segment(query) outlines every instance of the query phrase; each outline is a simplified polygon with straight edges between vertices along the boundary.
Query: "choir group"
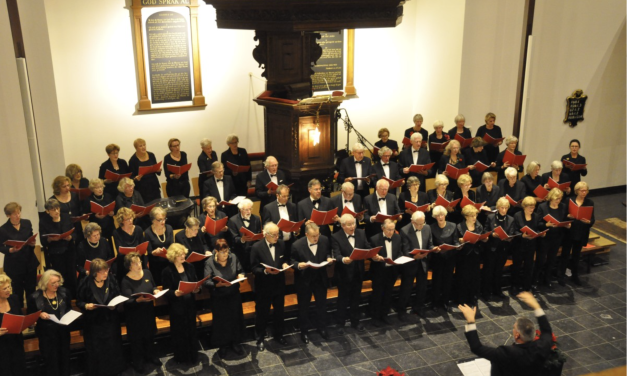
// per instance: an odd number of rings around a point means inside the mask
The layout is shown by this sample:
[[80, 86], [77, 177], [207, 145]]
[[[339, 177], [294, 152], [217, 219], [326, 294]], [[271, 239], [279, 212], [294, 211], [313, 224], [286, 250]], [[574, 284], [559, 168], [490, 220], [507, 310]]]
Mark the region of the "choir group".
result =
[[[165, 173], [167, 196], [190, 196], [189, 162], [178, 138], [168, 140], [169, 152], [160, 163], [141, 138], [134, 141], [135, 152], [128, 162], [119, 158], [120, 147], [112, 143], [105, 148], [109, 158], [100, 166], [98, 179], [86, 180], [79, 165], [72, 164], [52, 183], [53, 195], [46, 201], [38, 232], [46, 270], [37, 282], [38, 261], [34, 253], [35, 230], [28, 219], [21, 219], [21, 206], [13, 201], [3, 208], [8, 220], [0, 229], [0, 251], [5, 255], [4, 274], [0, 274], [0, 316], [21, 315], [25, 293], [28, 313], [37, 314], [36, 335], [47, 375], [69, 375], [70, 327], [57, 323], [69, 314], [73, 319], [72, 299], [81, 312], [88, 375], [117, 374], [125, 369], [120, 322], [126, 323], [133, 367], [141, 373], [147, 363], [160, 364], [153, 347], [156, 330], [154, 300], [161, 293], [167, 300], [175, 362], [192, 362], [198, 360], [195, 293], [209, 288], [213, 320], [210, 342], [223, 358], [230, 351], [243, 355], [244, 321], [239, 283], [252, 273], [254, 280], [256, 346], [264, 352], [268, 322], [275, 342], [285, 345], [284, 326], [285, 269], [294, 269], [301, 341], [309, 343], [308, 331], [315, 328], [324, 339], [328, 338], [327, 325], [341, 333], [347, 320], [357, 331], [364, 331], [359, 307], [364, 276], [368, 272], [373, 288], [369, 309], [375, 326], [389, 325], [388, 314], [394, 308], [403, 322], [410, 312], [424, 318], [426, 309], [449, 310], [456, 304], [477, 305], [477, 299], [504, 299], [501, 277], [507, 259], [512, 259], [510, 296], [521, 291], [534, 292], [539, 285], [550, 289], [555, 282], [564, 285], [566, 269], [570, 267], [572, 283], [580, 284], [577, 265], [594, 219], [593, 202], [586, 197], [590, 187], [580, 179], [587, 174], [585, 157], [579, 155], [580, 141], [570, 141], [570, 152], [551, 164], [550, 171], [540, 174], [540, 163], [526, 160], [514, 136], [504, 138], [491, 112], [473, 138], [462, 114], [455, 117], [455, 126], [445, 134], [442, 121], [435, 122], [432, 135], [422, 128], [423, 116], [417, 115], [400, 144], [391, 139], [388, 128], [380, 129], [371, 161], [361, 144], [354, 144], [351, 155], [340, 162], [337, 180], [342, 192], [329, 199], [316, 178], [308, 182], [309, 197], [293, 204], [290, 200], [290, 186], [275, 157], [268, 156], [254, 183], [261, 216], [252, 214], [253, 201], [245, 197], [252, 182], [250, 161], [236, 134], [227, 136], [228, 149], [218, 159], [209, 139], [202, 139], [198, 161], [202, 215], [186, 219], [183, 230], [175, 234], [164, 209], [148, 204], [161, 197], [158, 175]], [[7, 375], [24, 375], [23, 335], [0, 328], [0, 353], [10, 358]], [[334, 284], [338, 290], [337, 309], [332, 318], [326, 310], [327, 289]], [[399, 296], [393, 303], [392, 290], [400, 276]], [[427, 271], [432, 270], [432, 287], [427, 297]], [[426, 192], [427, 178], [434, 178], [435, 188]], [[315, 315], [308, 315], [312, 295], [315, 299]]]

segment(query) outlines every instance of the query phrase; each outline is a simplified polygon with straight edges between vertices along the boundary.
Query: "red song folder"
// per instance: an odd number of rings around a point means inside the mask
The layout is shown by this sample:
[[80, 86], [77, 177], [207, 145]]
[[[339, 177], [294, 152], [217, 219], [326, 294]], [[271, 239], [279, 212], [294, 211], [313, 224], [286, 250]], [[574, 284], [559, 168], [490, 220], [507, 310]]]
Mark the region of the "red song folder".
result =
[[471, 144], [473, 139], [471, 138], [464, 138], [457, 133], [456, 132], [454, 139], [458, 141], [459, 142], [462, 149], [470, 146]]
[[24, 241], [12, 240], [8, 240], [3, 243], [3, 244], [13, 248], [17, 251], [21, 250], [25, 245], [34, 246], [36, 243], [36, 238], [38, 234], [36, 233]]
[[590, 206], [586, 207], [587, 206], [578, 206], [571, 200], [569, 200], [569, 214], [577, 220], [586, 219], [590, 222], [592, 215], [594, 207]]
[[553, 179], [550, 177], [548, 181], [548, 184], [550, 189], [557, 188], [561, 190], [562, 191], [566, 191], [570, 186], [571, 182], [559, 183], [558, 183]]
[[454, 208], [461, 200], [462, 199], [459, 199], [451, 201], [446, 200], [445, 198], [439, 195], [438, 196], [435, 202], [436, 207], [437, 206], [439, 205], [441, 206]]
[[549, 214], [548, 214], [542, 218], [548, 223], [549, 222], [555, 225], [555, 227], [567, 227], [570, 223], [574, 222], [572, 220], [568, 221], [565, 221], [561, 222]]
[[438, 246], [439, 247], [441, 251], [447, 251], [461, 248], [463, 245], [456, 246], [448, 244], [445, 243]]
[[130, 208], [136, 215], [145, 215], [149, 214], [152, 209], [156, 206], [156, 203], [146, 207], [138, 205], [133, 204]]
[[227, 165], [228, 168], [234, 172], [240, 173], [241, 172], [248, 172], [251, 166], [249, 165], [242, 166], [238, 165], [232, 163], [227, 161], [226, 165]]
[[[86, 260], [84, 266], [84, 270], [88, 271], [90, 270], [90, 266], [92, 261], [88, 260]], [[106, 263], [110, 266], [112, 265], [116, 258], [115, 257], [111, 259], [106, 261]]]
[[242, 235], [253, 239], [250, 241], [255, 241], [263, 239], [264, 237], [263, 233], [260, 233], [256, 234], [249, 230], [244, 227], [240, 227], [239, 231]]
[[505, 198], [506, 198], [512, 207], [515, 206], [519, 205], [522, 200], [517, 201], [512, 198], [512, 197], [507, 194], [506, 194]]
[[412, 145], [410, 139], [406, 137], [405, 136], [402, 140], [403, 145], [406, 147], [408, 147]]
[[223, 228], [227, 226], [228, 218], [229, 217], [225, 217], [221, 219], [217, 220], [210, 218], [207, 214], [206, 219], [205, 224], [204, 224], [206, 232], [214, 236], [215, 236], [220, 232], [221, 232]]
[[388, 182], [389, 184], [389, 188], [387, 189], [394, 189], [400, 187], [404, 184], [404, 179], [401, 179], [394, 181], [385, 177], [382, 177], [382, 180], [384, 180]]
[[393, 215], [386, 215], [378, 212], [375, 218], [375, 222], [383, 223], [386, 219], [391, 219], [389, 220], [396, 221], [398, 220], [402, 217], [402, 213], [400, 213]]
[[304, 219], [298, 222], [294, 222], [281, 218], [277, 225], [281, 231], [286, 232], [295, 232], [299, 231], [303, 224], [306, 220]]
[[537, 198], [545, 199], [549, 192], [549, 191], [542, 186], [543, 185], [538, 185], [538, 186], [533, 192]]
[[341, 216], [345, 214], [349, 214], [356, 218], [365, 214], [366, 210], [356, 213], [351, 210], [346, 206], [345, 206], [340, 216]]
[[466, 230], [462, 239], [463, 239], [464, 242], [474, 244], [479, 241], [482, 240], [487, 239], [491, 234], [491, 232], [487, 232], [483, 234], [477, 234]]
[[108, 180], [115, 182], [117, 182], [123, 178], [130, 178], [132, 174], [133, 173], [122, 174], [118, 174], [109, 170], [106, 170], [105, 173], [105, 179]]
[[576, 164], [572, 162], [566, 160], [562, 160], [562, 161], [566, 168], [567, 167], [572, 171], [577, 171], [581, 170], [586, 169], [587, 165], [588, 164]]
[[496, 233], [500, 240], [505, 240], [513, 238], [517, 236], [520, 236], [521, 234], [509, 236], [501, 226], [496, 227], [493, 232]]
[[526, 155], [516, 155], [510, 151], [506, 150], [503, 158], [503, 162], [505, 163], [509, 162], [511, 166], [512, 165], [522, 166], [523, 165], [526, 158]]
[[81, 221], [85, 220], [89, 220], [90, 214], [84, 214], [80, 216], [72, 216], [70, 219], [72, 223], [80, 222]]
[[417, 211], [425, 212], [429, 211], [429, 208], [430, 204], [426, 204], [421, 206], [416, 205], [408, 201], [405, 201], [405, 209], [408, 209], [413, 213]]
[[88, 188], [70, 188], [70, 191], [76, 193], [78, 196], [80, 201], [81, 201], [89, 197], [91, 194], [92, 193], [90, 189]]
[[62, 234], [46, 234], [41, 236], [45, 237], [56, 238], [60, 239], [64, 239], [68, 237], [74, 232], [75, 228], [72, 228], [72, 229]]
[[167, 259], [167, 249], [163, 247], [161, 247], [152, 251], [151, 254], [154, 256], [163, 258]]
[[460, 207], [463, 208], [468, 205], [471, 205], [475, 207], [476, 209], [481, 210], [481, 209], [485, 204], [487, 202], [480, 203], [476, 203], [464, 196], [461, 201]]
[[445, 171], [448, 173], [448, 177], [454, 179], [458, 179], [460, 175], [464, 174], [468, 174], [469, 170], [467, 167], [459, 169], [450, 164], [447, 164]]
[[442, 143], [433, 142], [429, 143], [429, 150], [432, 151], [439, 152], [443, 152], [450, 141], [446, 141]]
[[434, 163], [435, 162], [424, 165], [415, 165], [413, 164], [409, 166], [409, 172], [416, 173], [418, 173], [424, 171], [428, 171], [436, 164]]
[[433, 252], [433, 249], [426, 250], [422, 249], [415, 249], [410, 252], [411, 255], [422, 254], [427, 254]]
[[7, 313], [4, 314], [2, 322], [0, 325], [0, 329], [1, 328], [7, 329], [7, 334], [19, 334], [27, 328], [33, 325], [39, 318], [41, 311], [36, 312], [25, 316], [21, 315], [15, 315]]
[[201, 261], [211, 256], [202, 254], [195, 252], [193, 252], [187, 257], [186, 262], [191, 263]]
[[121, 254], [126, 255], [132, 252], [136, 252], [143, 256], [144, 255], [146, 254], [148, 246], [148, 241], [146, 241], [134, 247], [119, 247], [117, 251]]
[[337, 215], [338, 207], [328, 211], [319, 211], [315, 209], [312, 210], [311, 218], [310, 219], [319, 226], [324, 225], [333, 224], [333, 218]]
[[359, 260], [364, 260], [376, 256], [378, 253], [382, 248], [381, 245], [380, 247], [376, 247], [371, 249], [366, 249], [354, 248], [349, 258], [354, 261]]
[[152, 166], [140, 166], [139, 168], [138, 175], [143, 175], [141, 176], [151, 173], [156, 173], [160, 171], [162, 165], [162, 161]]
[[208, 276], [197, 282], [190, 282], [180, 281], [179, 284], [177, 291], [178, 290], [186, 294], [190, 293], [197, 289], [201, 287], [204, 282], [208, 279], [209, 279], [209, 276]]
[[490, 166], [489, 166], [485, 164], [480, 161], [478, 161], [474, 163], [476, 164], [472, 164], [475, 166], [475, 170], [481, 173], [482, 173], [487, 170]]
[[506, 138], [495, 138], [491, 137], [488, 133], [485, 133], [483, 137], [483, 140], [490, 144], [495, 145], [499, 142], [503, 141]]
[[177, 175], [181, 175], [187, 172], [191, 169], [192, 164], [190, 163], [189, 163], [182, 166], [173, 165], [169, 164], [166, 165], [167, 170], [172, 173]]
[[534, 239], [541, 235], [546, 233], [548, 230], [548, 229], [541, 232], [536, 232], [527, 226], [524, 226], [520, 231], [533, 239]]
[[232, 281], [228, 281], [222, 277], [216, 276], [212, 278], [217, 283], [222, 282], [227, 284], [230, 286], [231, 286], [236, 283], [238, 283], [247, 279], [246, 277], [236, 279]]
[[[271, 181], [265, 186], [270, 190], [275, 191], [276, 191], [278, 187], [278, 185]], [[294, 185], [294, 183], [290, 184], [288, 184], [287, 187], [290, 187]]]
[[114, 200], [106, 206], [102, 206], [97, 203], [93, 201], [90, 201], [90, 209], [92, 213], [99, 215], [107, 215], [111, 212], [114, 211], [116, 205]]

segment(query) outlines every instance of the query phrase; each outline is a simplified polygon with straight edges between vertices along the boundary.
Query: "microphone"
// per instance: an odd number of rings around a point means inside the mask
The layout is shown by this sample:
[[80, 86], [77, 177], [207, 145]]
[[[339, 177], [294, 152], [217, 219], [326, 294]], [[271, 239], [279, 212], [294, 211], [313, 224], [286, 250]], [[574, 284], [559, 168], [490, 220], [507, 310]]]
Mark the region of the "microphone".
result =
[[340, 109], [336, 109], [335, 113], [335, 117], [336, 121], [341, 119], [341, 114]]

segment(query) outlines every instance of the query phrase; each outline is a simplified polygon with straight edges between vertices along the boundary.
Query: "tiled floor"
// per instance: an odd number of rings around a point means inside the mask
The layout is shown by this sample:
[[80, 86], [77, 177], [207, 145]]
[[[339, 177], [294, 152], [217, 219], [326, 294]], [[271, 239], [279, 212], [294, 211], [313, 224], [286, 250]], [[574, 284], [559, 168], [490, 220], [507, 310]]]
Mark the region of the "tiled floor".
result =
[[[220, 359], [215, 350], [204, 351], [199, 364], [192, 367], [180, 367], [164, 356], [164, 366], [151, 372], [154, 374], [193, 375], [336, 375], [373, 375], [376, 371], [390, 366], [410, 376], [426, 376], [433, 375], [448, 376], [461, 375], [455, 361], [473, 357], [464, 336], [464, 318], [459, 312], [441, 316], [431, 315], [426, 321], [412, 315], [410, 323], [400, 323], [395, 315], [391, 316], [393, 325], [385, 329], [377, 329], [366, 320], [367, 331], [362, 334], [348, 329], [345, 335], [333, 337], [326, 342], [313, 332], [310, 345], [301, 344], [298, 334], [288, 336], [289, 346], [277, 347], [269, 340], [266, 352], [258, 353], [252, 341], [245, 344], [248, 356], [238, 359], [234, 358]], [[617, 242], [610, 254], [603, 257], [609, 264], [592, 268], [592, 274], [582, 276], [583, 287], [568, 284], [540, 294], [539, 299], [548, 316], [561, 347], [568, 356], [563, 375], [578, 375], [624, 365], [626, 353], [626, 271], [625, 244]], [[511, 344], [510, 334], [516, 315], [533, 316], [532, 312], [525, 308], [515, 298], [503, 302], [486, 304], [481, 302], [477, 325], [482, 343], [492, 345]], [[619, 203], [625, 201], [625, 194], [595, 198], [597, 219], [612, 217], [625, 218], [625, 207]], [[125, 374], [133, 375], [130, 368]], [[167, 343], [162, 350], [166, 351]]]

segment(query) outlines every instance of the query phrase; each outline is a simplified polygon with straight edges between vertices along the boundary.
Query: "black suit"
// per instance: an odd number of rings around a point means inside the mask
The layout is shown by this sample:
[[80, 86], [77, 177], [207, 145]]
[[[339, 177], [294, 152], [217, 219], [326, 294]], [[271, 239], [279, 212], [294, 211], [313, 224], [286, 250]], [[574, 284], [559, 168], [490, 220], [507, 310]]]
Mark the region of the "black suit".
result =
[[[343, 184], [346, 178], [361, 177], [366, 177], [374, 173], [371, 162], [370, 158], [364, 157], [361, 162], [361, 175], [357, 177], [356, 166], [357, 162], [356, 162], [354, 157], [345, 158], [341, 163], [340, 170], [337, 179], [338, 184]], [[359, 181], [351, 181], [355, 188], [355, 193], [360, 195], [364, 197], [369, 194], [369, 184], [365, 181], [361, 181], [362, 188], [358, 190]]]
[[[364, 273], [364, 260], [353, 261], [349, 264], [344, 264], [342, 259], [351, 255], [353, 249], [344, 231], [336, 232], [332, 237], [332, 244], [333, 256], [336, 260], [336, 269], [339, 279], [337, 309], [337, 321], [340, 326], [343, 326], [347, 317], [347, 308], [350, 303], [350, 319], [352, 325], [358, 325], [360, 318], [359, 305]], [[366, 249], [371, 249], [370, 245], [366, 237], [365, 231], [360, 229], [355, 229], [355, 248]]]
[[[306, 333], [312, 326], [308, 316], [308, 308], [313, 294], [316, 306], [317, 329], [321, 331], [325, 329], [327, 312], [326, 311], [327, 289], [328, 284], [327, 267], [316, 269], [309, 267], [302, 270], [298, 270], [298, 263], [302, 262], [306, 264], [309, 260], [314, 263], [321, 263], [332, 257], [330, 242], [327, 237], [321, 235], [316, 246], [310, 248], [307, 237], [299, 239], [292, 245], [291, 254], [291, 259], [295, 264], [295, 282], [297, 295], [299, 314], [299, 320], [301, 333]], [[313, 255], [312, 248], [315, 248], [317, 254]]]
[[[281, 220], [280, 214], [279, 212], [278, 201], [274, 200], [276, 201], [271, 202], [264, 207], [262, 211], [262, 224], [264, 225], [269, 222], [272, 222], [276, 224]], [[289, 217], [289, 221], [296, 222], [298, 221], [298, 217], [297, 208], [296, 204], [290, 202], [286, 202], [286, 206]], [[279, 233], [279, 238], [284, 240], [287, 248], [287, 252], [290, 253], [291, 246], [294, 242], [296, 238], [296, 234], [291, 232], [289, 239], [286, 241], [284, 238], [284, 234], [281, 230]]]
[[[403, 168], [409, 167], [414, 164], [413, 159], [413, 147], [409, 147], [404, 150], [400, 153], [398, 162], [402, 177], [406, 179], [411, 176], [415, 176], [419, 179], [420, 183], [420, 189], [418, 190], [426, 192], [425, 179], [433, 175], [430, 171], [426, 176], [421, 174], [410, 172], [407, 174], [403, 174], [402, 171]], [[425, 165], [431, 163], [429, 153], [426, 148], [419, 148], [419, 154], [418, 159], [416, 164], [421, 165]]]
[[283, 338], [284, 326], [284, 318], [285, 274], [284, 272], [274, 275], [265, 272], [266, 268], [261, 263], [281, 269], [284, 263], [289, 263], [289, 256], [285, 251], [285, 245], [282, 240], [278, 240], [274, 247], [274, 259], [265, 239], [261, 239], [252, 246], [250, 258], [253, 273], [255, 276], [255, 329], [257, 342], [262, 342], [266, 332], [266, 328], [271, 306], [273, 307], [273, 338], [278, 339]]
[[402, 177], [399, 171], [399, 167], [397, 163], [390, 160], [388, 168], [389, 168], [389, 175], [386, 175], [384, 169], [382, 161], [379, 161], [372, 166], [372, 168], [376, 174], [376, 178], [372, 182], [372, 186], [376, 185], [376, 181], [377, 181], [385, 177], [391, 180], [396, 181], [402, 178]]
[[[422, 309], [425, 300], [428, 272], [428, 266], [427, 257], [402, 265], [401, 268], [402, 278], [399, 299], [399, 309], [404, 312], [410, 297], [414, 279], [416, 280], [416, 299], [412, 305], [413, 311], [418, 312]], [[420, 232], [421, 236], [422, 247], [420, 247], [414, 226], [410, 223], [402, 228], [400, 232], [403, 245], [403, 253], [411, 258], [410, 252], [415, 249], [421, 249], [428, 250], [434, 247], [432, 239], [431, 230], [430, 226], [425, 224]]]
[[[392, 291], [400, 270], [400, 267], [408, 265], [389, 265], [384, 261], [377, 262], [373, 261], [370, 264], [370, 271], [372, 279], [372, 292], [370, 304], [370, 308], [372, 316], [375, 320], [385, 318], [392, 304]], [[391, 236], [391, 259], [395, 260], [404, 255], [401, 236], [395, 233]], [[370, 240], [372, 247], [382, 247], [378, 254], [384, 258], [388, 257], [386, 245], [386, 241], [382, 232], [371, 237]], [[413, 264], [416, 262], [411, 262], [408, 264]]]
[[[271, 180], [270, 173], [266, 170], [265, 170], [256, 175], [255, 186], [255, 191], [256, 195], [260, 200], [260, 211], [268, 204], [273, 201], [276, 201], [276, 194], [268, 195], [268, 187], [266, 186]], [[277, 170], [276, 176], [277, 182], [277, 186], [285, 183], [285, 175], [282, 170]]]
[[[339, 193], [341, 194], [335, 196], [330, 199], [333, 207], [338, 209], [337, 215], [341, 217], [341, 215], [344, 209], [345, 204], [345, 200], [343, 194]], [[353, 198], [351, 200], [355, 214], [364, 209], [363, 208], [362, 201], [362, 197], [358, 195], [353, 195]], [[337, 232], [341, 230], [340, 222], [335, 222], [333, 225], [333, 233]]]
[[[214, 176], [207, 178], [204, 183], [203, 190], [204, 194], [203, 198], [209, 196], [213, 197], [217, 199], [218, 203], [222, 201], [229, 201], [237, 197], [236, 189], [231, 176], [225, 175], [223, 177], [223, 198], [220, 194], [217, 185], [216, 179]], [[229, 216], [235, 215], [237, 211], [236, 206], [228, 206], [222, 205], [217, 207]]]
[[[382, 232], [381, 227], [382, 223], [376, 222], [371, 222], [371, 217], [375, 217], [380, 212], [379, 199], [377, 192], [375, 192], [364, 199], [364, 207], [366, 211], [364, 218], [366, 225], [366, 229], [371, 236], [378, 233]], [[400, 208], [399, 210], [397, 199], [395, 195], [389, 193], [385, 196], [386, 208], [387, 212], [386, 215], [393, 215], [401, 213]]]
[[245, 227], [252, 232], [256, 234], [260, 233], [262, 229], [260, 217], [251, 214], [248, 228], [246, 227], [240, 214], [237, 214], [229, 218], [228, 225], [229, 230], [232, 241], [232, 247], [233, 251], [242, 264], [242, 266], [247, 273], [251, 270], [251, 265], [249, 264], [251, 249], [254, 243], [255, 242], [248, 242], [242, 243], [242, 235], [239, 231], [241, 227]]
[[[486, 251], [484, 252], [482, 273], [481, 278], [481, 290], [483, 295], [496, 294], [501, 293], [501, 284], [504, 266], [506, 262], [512, 246], [512, 240], [508, 241], [503, 241], [499, 238], [491, 235], [487, 244]], [[514, 227], [514, 217], [507, 215], [503, 218], [498, 213], [488, 214], [484, 227], [486, 232], [492, 231], [500, 226], [510, 236], [515, 235], [516, 231]]]
[[[311, 217], [312, 211], [315, 207], [310, 197], [306, 197], [306, 198], [298, 202], [297, 206], [298, 210], [298, 219], [299, 221], [304, 219], [309, 220]], [[329, 198], [322, 196], [321, 195], [317, 210], [320, 211], [328, 211], [333, 209], [334, 207]], [[321, 225], [320, 228], [320, 234], [329, 237], [331, 236], [331, 232], [328, 225]], [[305, 223], [301, 228], [301, 237], [304, 236]]]

